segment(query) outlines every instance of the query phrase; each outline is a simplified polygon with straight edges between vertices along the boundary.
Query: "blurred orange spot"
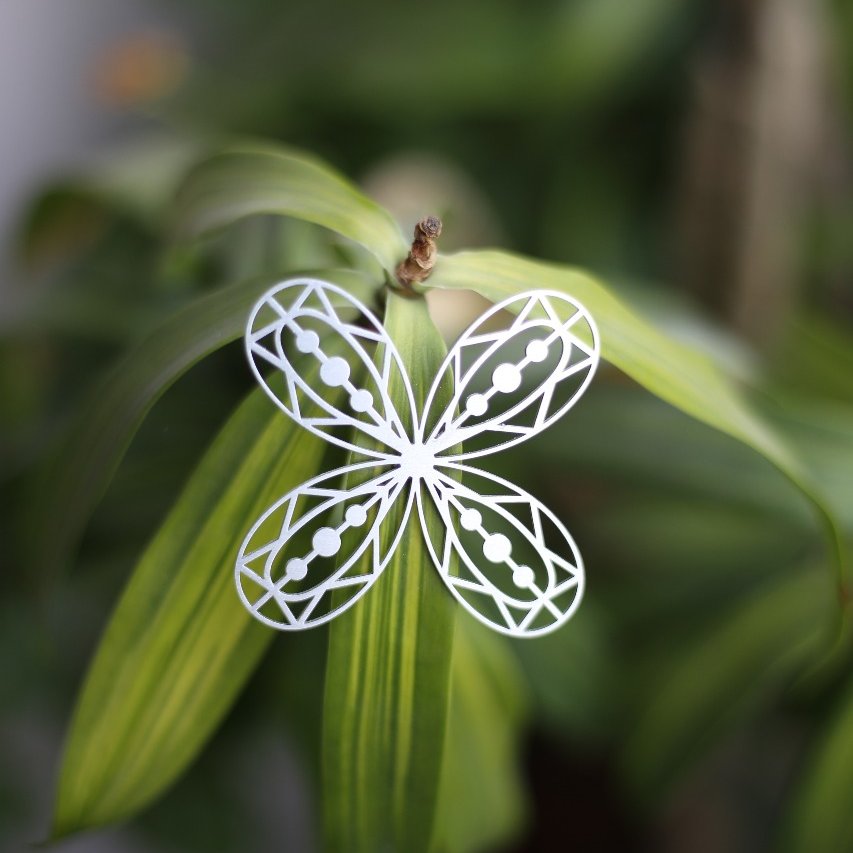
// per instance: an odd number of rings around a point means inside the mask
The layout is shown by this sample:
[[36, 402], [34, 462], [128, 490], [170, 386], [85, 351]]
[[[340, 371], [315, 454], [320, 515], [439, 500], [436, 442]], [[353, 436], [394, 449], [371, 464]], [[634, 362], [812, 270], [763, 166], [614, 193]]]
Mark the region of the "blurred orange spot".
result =
[[151, 31], [129, 35], [112, 44], [98, 60], [94, 68], [93, 83], [97, 99], [111, 106], [129, 106], [157, 99], [173, 92], [186, 76], [189, 64], [189, 59], [185, 44], [181, 38], [172, 32]]

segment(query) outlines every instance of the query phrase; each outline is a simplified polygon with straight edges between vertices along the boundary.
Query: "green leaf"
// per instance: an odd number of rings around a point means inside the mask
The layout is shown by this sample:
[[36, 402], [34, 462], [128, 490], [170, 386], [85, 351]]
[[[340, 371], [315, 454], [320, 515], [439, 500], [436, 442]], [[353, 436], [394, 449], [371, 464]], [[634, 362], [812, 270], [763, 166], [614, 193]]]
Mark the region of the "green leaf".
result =
[[750, 408], [727, 377], [705, 356], [680, 343], [666, 337], [636, 315], [594, 278], [574, 269], [538, 262], [498, 251], [471, 251], [440, 257], [427, 283], [428, 287], [473, 290], [490, 300], [495, 301], [536, 288], [562, 291], [579, 299], [592, 314], [600, 330], [603, 357], [652, 393], [684, 412], [746, 444], [764, 456], [789, 479], [814, 506], [827, 532], [840, 587], [846, 582], [842, 539], [833, 513], [799, 461], [766, 423]]
[[285, 418], [258, 389], [241, 405], [215, 440], [164, 523], [142, 557], [111, 618], [88, 673], [69, 731], [61, 772], [53, 834], [59, 836], [129, 817], [153, 799], [182, 772], [208, 739], [250, 675], [274, 633], [253, 619], [241, 604], [234, 587], [234, 562], [240, 538], [269, 503], [317, 472], [325, 447], [321, 440]]
[[770, 378], [780, 385], [783, 390], [791, 390], [811, 398], [828, 398], [849, 403], [853, 402], [853, 384], [849, 381], [853, 372], [853, 342], [843, 320], [817, 315], [803, 315], [798, 311], [790, 320], [770, 366]]
[[843, 528], [849, 533], [853, 533], [853, 454], [850, 450], [853, 433], [853, 404], [840, 402], [789, 397], [786, 401], [784, 410], [775, 412], [774, 422], [806, 462], [821, 484], [822, 491]]
[[[454, 624], [454, 603], [431, 563], [417, 518], [413, 516], [383, 575], [359, 604], [331, 623], [325, 692], [323, 760], [325, 823], [330, 851], [404, 850], [411, 853], [428, 849], [435, 816], [447, 720]], [[443, 343], [428, 315], [425, 301], [389, 293], [384, 324], [408, 369], [419, 407], [445, 353]], [[388, 543], [399, 528], [403, 506], [401, 500], [383, 524], [380, 536]], [[400, 412], [406, 411], [403, 389], [392, 383], [391, 394]], [[430, 526], [441, 524], [433, 510], [426, 513]]]
[[[797, 491], [785, 487], [785, 479], [778, 469], [748, 446], [690, 417], [636, 386], [603, 381], [595, 384], [581, 404], [572, 410], [565, 430], [547, 430], [541, 438], [531, 443], [530, 452], [542, 464], [548, 459], [557, 461], [577, 474], [591, 473], [597, 478], [604, 478], [621, 490], [632, 486], [645, 491], [654, 490], [667, 499], [683, 500], [698, 499], [747, 514], [759, 512], [783, 522], [802, 537], [814, 528], [811, 508]], [[613, 441], [613, 424], [631, 424], [622, 441]], [[820, 477], [824, 493], [826, 489], [824, 478]]]
[[820, 647], [821, 631], [830, 602], [820, 573], [810, 568], [764, 586], [748, 602], [739, 604], [714, 630], [704, 631], [694, 642], [676, 650], [674, 659], [661, 664], [659, 651], [650, 663], [651, 679], [642, 692], [640, 717], [628, 737], [624, 754], [624, 769], [634, 789], [646, 799], [660, 795], [721, 734], [792, 683]]
[[[56, 571], [72, 552], [92, 511], [104, 493], [140, 424], [161, 395], [198, 361], [241, 336], [251, 304], [274, 282], [264, 278], [231, 286], [202, 297], [178, 312], [151, 333], [125, 357], [96, 387], [78, 419], [56, 453], [44, 467], [44, 476], [35, 491], [31, 524], [34, 531], [50, 530], [52, 534], [35, 536], [32, 563], [39, 577]], [[374, 285], [357, 273], [338, 270], [321, 270], [313, 274], [340, 284], [359, 296], [365, 296]]]
[[395, 221], [385, 210], [365, 196], [329, 166], [307, 154], [285, 148], [257, 144], [233, 147], [202, 162], [191, 172], [178, 195], [177, 218], [179, 233], [196, 237], [249, 216], [260, 214], [277, 214], [293, 217], [325, 227], [363, 246], [374, 255], [384, 269], [391, 272], [407, 254], [408, 246]]
[[[520, 828], [524, 815], [525, 796], [518, 770], [518, 743], [527, 712], [524, 680], [506, 640], [462, 615], [457, 624], [453, 653], [451, 702], [435, 839], [436, 849], [453, 853], [488, 850], [512, 837]], [[526, 645], [539, 646], [538, 640]]]
[[853, 810], [851, 806], [851, 792], [853, 788], [853, 691], [849, 688], [826, 733], [822, 736], [817, 750], [805, 774], [793, 811], [786, 838], [780, 847], [793, 853], [830, 853], [853, 849]]

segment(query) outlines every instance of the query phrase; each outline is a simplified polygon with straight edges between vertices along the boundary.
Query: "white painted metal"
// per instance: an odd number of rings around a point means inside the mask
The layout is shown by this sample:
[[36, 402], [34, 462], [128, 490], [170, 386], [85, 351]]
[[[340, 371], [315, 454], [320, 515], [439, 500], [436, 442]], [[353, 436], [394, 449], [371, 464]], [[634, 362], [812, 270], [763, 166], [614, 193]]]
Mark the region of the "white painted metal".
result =
[[[282, 630], [301, 630], [330, 620], [356, 602], [375, 581], [394, 552], [415, 504], [426, 542], [441, 577], [455, 597], [473, 616], [498, 631], [518, 638], [544, 634], [560, 626], [575, 612], [583, 593], [584, 571], [580, 553], [565, 527], [539, 501], [508, 481], [464, 464], [469, 459], [505, 448], [539, 433], [569, 409], [589, 385], [599, 360], [600, 340], [592, 317], [577, 301], [554, 291], [532, 291], [495, 304], [459, 338], [448, 354], [419, 414], [404, 365], [384, 327], [365, 306], [334, 284], [314, 279], [293, 279], [270, 290], [252, 310], [246, 334], [247, 355], [258, 381], [274, 402], [303, 427], [365, 459], [315, 478], [284, 496], [258, 519], [240, 549], [235, 577], [242, 602], [257, 619]], [[444, 524], [440, 542], [431, 534], [425, 518], [432, 502]], [[320, 360], [320, 387], [314, 387], [302, 374], [307, 357]], [[432, 412], [442, 383], [452, 383], [452, 400], [442, 411]], [[398, 412], [389, 393], [392, 383], [403, 388], [407, 411]], [[516, 314], [508, 328], [494, 330], [495, 321], [505, 310]], [[395, 531], [382, 528], [394, 506]], [[366, 574], [359, 557], [371, 553]], [[336, 355], [323, 351], [334, 337]], [[326, 393], [340, 387], [343, 396]], [[330, 400], [344, 398], [342, 407]]]

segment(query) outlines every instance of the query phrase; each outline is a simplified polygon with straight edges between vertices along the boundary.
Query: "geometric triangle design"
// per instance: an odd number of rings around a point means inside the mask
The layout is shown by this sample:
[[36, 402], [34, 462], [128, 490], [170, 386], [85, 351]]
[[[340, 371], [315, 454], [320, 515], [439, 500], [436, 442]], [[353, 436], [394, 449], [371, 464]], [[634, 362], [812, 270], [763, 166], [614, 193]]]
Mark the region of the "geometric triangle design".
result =
[[[302, 427], [349, 451], [352, 461], [339, 470], [321, 474], [282, 497], [259, 517], [241, 546], [234, 572], [238, 593], [252, 616], [280, 630], [301, 630], [330, 621], [365, 595], [392, 557], [413, 513], [420, 519], [424, 541], [448, 590], [471, 615], [495, 630], [516, 637], [538, 636], [561, 626], [575, 613], [584, 592], [584, 568], [579, 550], [565, 527], [543, 504], [514, 484], [468, 464], [471, 459], [504, 449], [538, 434], [573, 407], [591, 382], [599, 361], [600, 341], [594, 321], [582, 305], [564, 293], [536, 290], [508, 298], [487, 310], [450, 349], [427, 394], [423, 412], [418, 411], [405, 366], [381, 322], [364, 305], [340, 287], [317, 279], [301, 278], [284, 281], [265, 294], [250, 313], [245, 340], [247, 357], [257, 380], [272, 401]], [[389, 391], [392, 382], [403, 389], [404, 411], [397, 411]], [[424, 520], [432, 502], [443, 524], [432, 532]], [[495, 332], [495, 322], [506, 312], [514, 316], [508, 328]], [[435, 408], [446, 387], [453, 389], [449, 404]], [[386, 529], [391, 508], [400, 505], [393, 530]], [[316, 366], [308, 379], [304, 366], [314, 360]]]

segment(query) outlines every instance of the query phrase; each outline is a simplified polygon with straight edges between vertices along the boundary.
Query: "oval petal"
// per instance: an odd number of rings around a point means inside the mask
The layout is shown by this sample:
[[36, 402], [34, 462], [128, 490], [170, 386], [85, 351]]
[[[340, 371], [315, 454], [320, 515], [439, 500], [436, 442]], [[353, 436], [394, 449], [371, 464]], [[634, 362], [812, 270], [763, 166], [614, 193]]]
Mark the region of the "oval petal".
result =
[[[399, 469], [368, 462], [347, 466], [315, 478], [290, 492], [263, 513], [244, 540], [236, 563], [235, 576], [239, 596], [251, 614], [269, 626], [284, 630], [301, 630], [327, 622], [354, 604], [374, 583], [390, 558], [406, 525], [412, 500], [407, 480], [399, 475]], [[380, 537], [383, 520], [398, 499], [406, 502], [402, 522], [392, 536]], [[359, 560], [368, 549], [373, 557], [368, 561]]]
[[[359, 301], [335, 284], [316, 279], [301, 278], [286, 281], [266, 293], [254, 307], [249, 318], [245, 339], [247, 355], [254, 374], [266, 393], [281, 409], [307, 429], [344, 448], [377, 458], [397, 454], [410, 443], [408, 425], [415, 423], [413, 396], [407, 374], [394, 344], [374, 314]], [[388, 393], [392, 377], [401, 380], [410, 411], [399, 413]], [[299, 353], [320, 361], [319, 380], [309, 381], [300, 370], [306, 359], [293, 357]], [[341, 387], [345, 403], [338, 408], [329, 391]], [[330, 340], [334, 342], [335, 356], [328, 356]]]
[[[541, 432], [573, 406], [590, 384], [601, 354], [598, 331], [590, 314], [578, 301], [554, 291], [533, 291], [507, 299], [493, 306], [462, 334], [450, 351], [427, 398], [424, 418], [426, 441], [435, 455], [449, 459], [468, 459], [508, 447]], [[442, 412], [430, 413], [432, 402], [443, 382], [453, 382], [454, 392], [451, 402]], [[508, 326], [501, 322], [505, 311], [516, 315]], [[462, 452], [453, 451], [459, 445], [465, 445]]]
[[[499, 632], [518, 637], [529, 637], [548, 633], [566, 622], [580, 605], [584, 586], [584, 570], [580, 552], [567, 530], [551, 511], [524, 490], [497, 476], [453, 462], [424, 483], [444, 522], [444, 529], [432, 532], [422, 523], [431, 554], [441, 577], [455, 597], [475, 618]], [[423, 510], [423, 492], [418, 492], [419, 510]], [[465, 477], [465, 483], [453, 478], [460, 473]]]

